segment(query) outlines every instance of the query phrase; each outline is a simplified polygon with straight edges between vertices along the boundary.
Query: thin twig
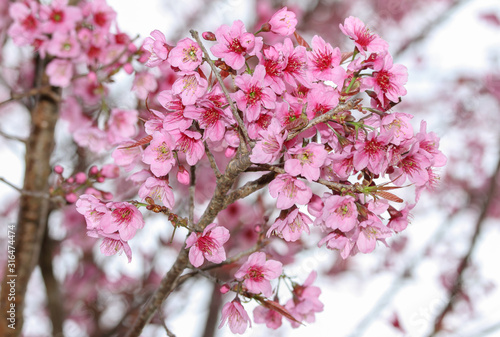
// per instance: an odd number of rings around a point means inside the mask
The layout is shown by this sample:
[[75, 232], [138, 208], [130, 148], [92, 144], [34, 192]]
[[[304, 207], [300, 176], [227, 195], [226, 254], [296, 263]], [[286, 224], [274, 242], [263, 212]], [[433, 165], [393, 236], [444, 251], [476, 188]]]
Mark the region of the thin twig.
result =
[[212, 168], [217, 179], [219, 179], [222, 175], [218, 167], [214, 157], [205, 141], [203, 143], [205, 148], [205, 152]]
[[338, 104], [335, 109], [333, 109], [309, 121], [309, 123], [303, 128], [289, 134], [286, 140], [287, 141], [291, 140], [299, 134], [307, 130], [320, 123], [326, 122], [332, 119], [333, 116], [341, 112], [353, 109], [355, 107], [363, 100], [361, 99], [355, 99], [353, 98], [346, 102]]
[[223, 92], [230, 106], [232, 113], [238, 124], [238, 127], [243, 136], [245, 142], [247, 146], [246, 145], [245, 150], [251, 142], [248, 133], [235, 105], [231, 98], [229, 93], [223, 82], [223, 80], [220, 75], [217, 68], [211, 58], [207, 50], [202, 43], [199, 37], [198, 32], [194, 30], [190, 30], [191, 35], [196, 41], [202, 50], [204, 54], [204, 58], [207, 62], [211, 68], [217, 80], [220, 85]]
[[189, 223], [191, 227], [194, 222], [194, 203], [195, 195], [196, 175], [196, 166], [191, 166], [190, 169], [190, 178], [189, 197], [190, 195], [189, 202]]
[[433, 330], [429, 337], [435, 336], [442, 328], [444, 319], [447, 314], [451, 312], [455, 303], [459, 299], [459, 295], [462, 290], [464, 275], [464, 273], [470, 262], [472, 254], [477, 246], [478, 239], [480, 235], [483, 225], [487, 217], [487, 213], [493, 201], [496, 194], [500, 172], [500, 156], [499, 156], [496, 168], [491, 178], [488, 192], [479, 216], [476, 222], [474, 232], [467, 251], [463, 257], [457, 269], [458, 273], [452, 288], [449, 293], [449, 300], [445, 306], [436, 318]]
[[248, 182], [244, 185], [237, 189], [231, 192], [227, 197], [224, 204], [224, 208], [226, 208], [237, 200], [242, 199], [255, 192], [263, 188], [269, 184], [276, 176], [276, 172], [270, 172], [266, 174], [253, 181]]
[[8, 181], [2, 177], [0, 177], [0, 181], [4, 182], [6, 184], [14, 189], [22, 195], [40, 198], [43, 198], [50, 199], [51, 197], [52, 196], [48, 193], [41, 192], [37, 191], [29, 191], [21, 189]]

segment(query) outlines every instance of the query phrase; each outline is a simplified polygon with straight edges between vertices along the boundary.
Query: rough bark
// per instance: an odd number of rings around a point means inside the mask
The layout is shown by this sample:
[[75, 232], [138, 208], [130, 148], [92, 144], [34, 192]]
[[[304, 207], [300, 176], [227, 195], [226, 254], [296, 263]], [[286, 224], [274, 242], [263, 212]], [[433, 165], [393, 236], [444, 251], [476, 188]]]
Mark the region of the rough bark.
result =
[[[0, 336], [20, 336], [23, 324], [23, 310], [28, 282], [32, 272], [39, 260], [40, 251], [49, 211], [49, 199], [42, 194], [48, 194], [48, 178], [51, 173], [50, 159], [54, 144], [54, 129], [58, 116], [59, 104], [55, 98], [58, 94], [58, 89], [52, 87], [48, 92], [42, 91], [36, 99], [34, 107], [31, 111], [31, 126], [30, 135], [26, 143], [25, 166], [25, 174], [23, 186], [23, 190], [36, 193], [23, 194], [20, 198], [20, 205], [14, 245], [15, 251], [14, 271], [5, 268], [6, 277], [2, 283], [0, 310], [3, 316], [14, 304], [15, 308], [15, 329], [7, 327], [9, 322], [5, 319], [0, 320]], [[39, 88], [49, 84], [44, 72], [47, 61], [39, 61], [37, 65], [37, 75], [36, 83]], [[9, 292], [12, 288], [6, 284], [8, 280], [15, 280], [15, 298], [9, 300]], [[7, 277], [7, 275], [15, 275], [15, 277]]]

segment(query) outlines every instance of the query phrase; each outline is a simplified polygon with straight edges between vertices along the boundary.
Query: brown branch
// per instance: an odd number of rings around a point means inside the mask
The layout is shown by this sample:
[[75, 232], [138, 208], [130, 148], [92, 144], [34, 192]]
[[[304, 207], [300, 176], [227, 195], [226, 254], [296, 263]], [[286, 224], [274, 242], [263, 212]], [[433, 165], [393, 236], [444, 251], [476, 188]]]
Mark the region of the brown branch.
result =
[[[15, 239], [15, 261], [16, 285], [15, 289], [16, 295], [13, 301], [8, 301], [9, 287], [4, 286], [7, 279], [3, 280], [1, 293], [0, 310], [4, 314], [12, 304], [16, 306], [16, 330], [7, 327], [8, 321], [4, 319], [0, 320], [0, 336], [17, 336], [21, 333], [23, 324], [23, 309], [27, 286], [32, 272], [38, 260], [49, 211], [49, 199], [42, 196], [29, 195], [23, 194], [20, 199], [19, 213]], [[58, 100], [54, 98], [60, 96], [60, 90], [56, 88], [50, 88], [53, 94], [41, 93], [37, 97], [35, 105], [31, 113], [31, 133], [27, 141], [25, 159], [25, 171], [24, 184], [22, 190], [44, 194], [48, 193], [48, 178], [51, 173], [50, 160], [51, 154], [54, 147], [54, 130], [58, 117], [59, 107]], [[45, 71], [47, 60], [38, 59], [36, 73], [36, 82], [38, 89], [45, 86], [49, 83]], [[4, 275], [12, 274], [6, 267]]]
[[453, 285], [449, 293], [449, 299], [447, 303], [441, 311], [436, 317], [433, 330], [429, 337], [435, 336], [442, 328], [444, 319], [448, 313], [452, 311], [454, 305], [458, 299], [463, 287], [464, 273], [470, 262], [472, 254], [477, 246], [478, 239], [480, 235], [484, 223], [487, 217], [487, 213], [493, 201], [497, 191], [498, 183], [500, 172], [500, 155], [499, 157], [496, 168], [491, 178], [489, 189], [482, 208], [475, 225], [474, 231], [467, 251], [461, 260], [457, 270], [457, 276]]
[[47, 306], [52, 324], [52, 336], [63, 337], [63, 325], [65, 314], [63, 306], [62, 295], [60, 290], [61, 286], [54, 276], [53, 265], [53, 253], [56, 242], [49, 237], [47, 229], [45, 232], [42, 247], [43, 254], [40, 254], [39, 263], [46, 290], [47, 298]]
[[217, 68], [211, 58], [207, 50], [202, 43], [199, 37], [198, 32], [194, 30], [190, 30], [191, 35], [196, 41], [202, 50], [204, 54], [204, 58], [207, 62], [211, 68], [218, 82], [219, 83], [228, 103], [230, 106], [233, 116], [236, 120], [238, 124], [238, 128], [244, 139], [247, 145], [251, 143], [248, 133], [242, 120], [238, 113], [238, 111], [232, 100], [228, 91], [224, 84], [222, 79]]
[[271, 172], [264, 175], [253, 181], [248, 182], [244, 185], [237, 189], [231, 192], [227, 197], [224, 203], [224, 209], [236, 201], [242, 199], [255, 192], [265, 187], [275, 178], [276, 174], [275, 172]]
[[218, 167], [214, 157], [205, 141], [203, 143], [205, 148], [205, 152], [208, 159], [211, 167], [217, 179], [219, 179], [222, 175]]
[[[141, 333], [146, 324], [148, 324], [156, 311], [175, 288], [181, 274], [188, 265], [188, 249], [182, 249], [173, 265], [162, 280], [159, 287], [155, 292], [150, 300], [145, 305], [126, 336], [133, 337], [138, 337]], [[236, 178], [251, 165], [248, 153], [242, 154], [242, 151], [238, 151], [236, 155], [228, 164], [224, 174], [221, 178], [217, 180], [217, 185], [213, 196], [199, 221], [195, 226], [196, 230], [201, 231], [213, 221], [217, 215], [223, 208], [227, 193], [232, 186]]]
[[344, 103], [339, 103], [336, 108], [329, 111], [324, 114], [314, 118], [314, 119], [310, 120], [308, 124], [303, 128], [294, 132], [290, 133], [285, 141], [288, 141], [292, 139], [302, 132], [307, 130], [320, 123], [326, 122], [332, 119], [333, 116], [341, 112], [350, 110], [357, 106], [363, 99], [354, 99], [354, 98]]

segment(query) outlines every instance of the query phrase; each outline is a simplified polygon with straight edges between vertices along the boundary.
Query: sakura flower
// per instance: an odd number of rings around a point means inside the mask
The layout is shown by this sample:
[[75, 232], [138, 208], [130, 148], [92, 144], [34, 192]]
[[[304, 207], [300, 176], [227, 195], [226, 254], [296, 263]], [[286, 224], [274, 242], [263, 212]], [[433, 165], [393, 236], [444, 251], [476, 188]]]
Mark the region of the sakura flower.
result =
[[245, 118], [250, 122], [257, 120], [259, 117], [262, 107], [269, 109], [273, 109], [275, 106], [276, 96], [272, 89], [266, 86], [264, 79], [266, 75], [266, 71], [264, 65], [257, 65], [253, 74], [254, 75], [244, 74], [235, 78], [235, 85], [241, 89], [234, 93], [233, 97], [239, 109], [244, 112]]
[[285, 171], [291, 175], [296, 176], [301, 175], [311, 182], [317, 180], [320, 175], [320, 168], [324, 163], [327, 156], [327, 153], [323, 145], [315, 143], [310, 143], [305, 147], [297, 146], [288, 150], [288, 154], [292, 156], [285, 161]]
[[9, 36], [11, 36], [15, 44], [19, 46], [27, 45], [33, 43], [42, 36], [41, 24], [37, 16], [39, 5], [37, 1], [29, 0], [30, 1], [16, 2], [11, 4], [9, 8], [9, 15], [14, 20], [13, 24], [9, 27], [8, 32]]
[[187, 163], [192, 166], [196, 165], [197, 162], [203, 157], [205, 153], [205, 149], [199, 132], [187, 130], [183, 131], [176, 130], [172, 130], [170, 133], [173, 137], [176, 145], [175, 149], [180, 152], [185, 153]]
[[385, 238], [390, 237], [392, 233], [391, 230], [379, 221], [376, 221], [372, 219], [369, 219], [364, 221], [359, 224], [360, 232], [357, 240], [356, 245], [360, 252], [364, 253], [368, 253], [372, 252], [375, 248], [377, 239], [385, 243]]
[[51, 39], [47, 45], [47, 52], [55, 56], [63, 58], [75, 58], [81, 55], [80, 46], [79, 42], [77, 40], [75, 32], [67, 33], [58, 31], [53, 34]]
[[323, 198], [324, 205], [322, 217], [326, 227], [333, 229], [337, 229], [337, 228], [343, 232], [347, 232], [353, 229], [357, 223], [358, 212], [355, 203], [355, 199], [351, 196], [345, 196], [333, 195], [329, 193], [325, 193], [324, 200]]
[[283, 45], [278, 43], [264, 50], [264, 59], [261, 61], [265, 68], [266, 72], [265, 83], [269, 83], [270, 88], [278, 95], [282, 94], [286, 90], [285, 83], [283, 80], [283, 72], [287, 65], [286, 59], [284, 58], [283, 51]]
[[40, 17], [43, 21], [42, 28], [45, 33], [51, 34], [57, 31], [62, 32], [69, 32], [75, 29], [77, 22], [82, 20], [81, 8], [74, 6], [68, 6], [68, 0], [54, 0], [48, 5], [42, 5], [40, 8]]
[[130, 247], [128, 243], [120, 238], [120, 236], [118, 233], [114, 233], [108, 234], [103, 233], [99, 236], [105, 237], [101, 243], [100, 248], [101, 253], [106, 256], [112, 256], [110, 255], [120, 254], [124, 252], [128, 259], [129, 264], [132, 259], [132, 252]]
[[287, 215], [284, 219], [278, 218], [275, 222], [269, 229], [267, 233], [267, 237], [270, 237], [271, 233], [283, 238], [286, 242], [293, 242], [297, 241], [300, 237], [302, 232], [306, 231], [305, 232], [309, 233], [309, 225], [313, 222], [305, 213], [299, 212], [298, 208], [296, 208]]
[[132, 90], [136, 92], [137, 98], [141, 100], [145, 100], [150, 92], [154, 92], [157, 88], [158, 84], [153, 74], [144, 71], [142, 72], [136, 72], [135, 75]]
[[101, 226], [103, 233], [110, 234], [118, 231], [121, 240], [127, 241], [135, 236], [137, 229], [143, 228], [144, 222], [141, 212], [136, 207], [129, 203], [125, 202], [111, 202], [105, 205], [110, 211], [103, 216], [101, 220]]
[[172, 86], [173, 94], [177, 94], [181, 97], [183, 105], [190, 105], [195, 104], [197, 100], [205, 94], [208, 84], [208, 82], [197, 73], [192, 73], [192, 74], [181, 77], [176, 80]]
[[113, 108], [110, 113], [110, 117], [107, 123], [108, 129], [108, 138], [110, 142], [115, 144], [134, 136], [136, 132], [136, 125], [138, 121], [138, 110], [128, 110]]
[[217, 106], [217, 104], [211, 101], [201, 103], [201, 108], [186, 109], [184, 116], [198, 121], [201, 128], [205, 130], [203, 135], [204, 139], [208, 138], [213, 142], [220, 141], [224, 136], [226, 130], [226, 126], [230, 124], [234, 119], [223, 109]]
[[399, 145], [404, 141], [413, 138], [413, 129], [409, 120], [413, 118], [413, 116], [408, 114], [395, 112], [387, 115], [380, 121], [384, 129], [389, 132], [393, 135], [391, 142], [392, 144]]
[[175, 159], [172, 151], [175, 147], [175, 143], [172, 137], [164, 131], [157, 131], [153, 133], [153, 138], [148, 147], [144, 150], [142, 158], [143, 162], [151, 165], [150, 168], [154, 175], [158, 177], [164, 176], [168, 174], [175, 163]]
[[290, 38], [285, 38], [281, 52], [283, 53], [284, 61], [286, 65], [282, 72], [283, 80], [290, 85], [295, 88], [297, 87], [297, 83], [307, 87], [310, 85], [307, 74], [306, 70], [307, 62], [307, 55], [306, 48], [302, 46], [298, 46], [294, 47], [293, 43]]
[[445, 165], [447, 160], [446, 156], [438, 149], [439, 145], [439, 137], [433, 132], [427, 133], [426, 128], [426, 122], [422, 120], [421, 125], [420, 132], [415, 136], [419, 143], [419, 152], [428, 158], [431, 162], [431, 166], [436, 167], [441, 167]]
[[261, 138], [256, 144], [252, 151], [252, 153], [250, 156], [250, 160], [254, 163], [272, 164], [274, 162], [280, 157], [283, 148], [283, 144], [287, 137], [288, 133], [286, 130], [283, 130], [276, 119], [273, 119], [267, 129], [259, 131]]
[[282, 265], [280, 261], [270, 260], [266, 261], [266, 254], [262, 252], [255, 252], [249, 256], [248, 260], [245, 262], [235, 274], [235, 278], [240, 281], [243, 280], [243, 284], [248, 290], [250, 292], [257, 294], [261, 293], [268, 298], [272, 295], [272, 289], [270, 280], [277, 278], [282, 274]]
[[287, 209], [296, 204], [306, 205], [312, 196], [311, 188], [302, 181], [288, 174], [280, 174], [268, 185], [270, 194], [273, 198], [277, 198], [277, 203], [276, 207], [280, 209]]
[[[315, 321], [315, 313], [323, 311], [323, 305], [319, 299], [321, 292], [320, 288], [312, 285], [317, 276], [317, 272], [312, 271], [307, 278], [303, 285], [294, 284], [293, 291], [293, 297], [285, 304], [285, 308], [291, 313], [293, 317], [300, 321], [304, 321], [308, 323], [311, 323]], [[290, 321], [293, 328], [297, 328], [301, 325], [295, 321]]]
[[223, 244], [227, 242], [230, 236], [229, 232], [226, 228], [213, 223], [206, 227], [202, 233], [192, 232], [186, 241], [186, 249], [190, 249], [189, 254], [189, 260], [194, 267], [198, 267], [202, 265], [205, 259], [214, 263], [221, 263], [226, 259], [226, 255]]
[[398, 102], [400, 96], [404, 96], [407, 92], [403, 85], [407, 83], [408, 75], [407, 70], [405, 66], [397, 64], [393, 64], [393, 60], [391, 54], [386, 54], [383, 59], [383, 64], [381, 68], [374, 69], [372, 77], [363, 77], [362, 82], [362, 89], [373, 88], [377, 95], [378, 99], [381, 103], [384, 107], [389, 101]]
[[73, 76], [73, 62], [63, 59], [58, 59], [54, 59], [47, 65], [46, 72], [49, 78], [49, 83], [53, 86], [57, 86], [63, 88], [68, 87], [70, 83]]
[[249, 325], [251, 328], [251, 321], [247, 313], [241, 304], [240, 300], [236, 297], [234, 300], [225, 304], [222, 309], [222, 313], [221, 322], [219, 326], [219, 330], [224, 325], [227, 320], [230, 329], [233, 334], [243, 334]]
[[284, 7], [281, 9], [272, 16], [268, 23], [270, 24], [271, 28], [271, 32], [284, 36], [287, 36], [293, 34], [295, 30], [295, 26], [297, 25], [297, 21], [295, 13], [286, 9], [288, 7]]
[[112, 156], [116, 165], [123, 167], [127, 171], [131, 171], [140, 161], [142, 153], [142, 147], [138, 146], [131, 146], [135, 144], [135, 141], [125, 141], [113, 151]]
[[353, 40], [359, 52], [363, 55], [365, 55], [365, 52], [373, 52], [378, 53], [382, 52], [387, 51], [388, 47], [387, 42], [382, 39], [376, 34], [369, 31], [369, 30], [361, 20], [355, 17], [350, 16], [350, 17], [345, 19], [344, 24], [345, 25], [339, 24], [339, 26], [342, 32]]
[[147, 196], [155, 200], [160, 200], [164, 206], [170, 209], [174, 208], [174, 195], [172, 189], [168, 184], [168, 180], [155, 177], [149, 177], [141, 186], [139, 190], [138, 195], [144, 200]]
[[193, 71], [202, 63], [202, 51], [198, 44], [189, 38], [186, 38], [179, 41], [176, 46], [171, 50], [169, 55], [168, 60], [172, 66], [177, 67], [182, 71], [188, 72]]
[[422, 186], [426, 184], [429, 179], [427, 168], [431, 166], [430, 160], [425, 156], [419, 152], [419, 144], [415, 143], [407, 154], [403, 156], [389, 176], [392, 180], [394, 184], [400, 186], [404, 184], [407, 178], [417, 186]]
[[153, 30], [150, 35], [153, 37], [146, 37], [144, 41], [143, 48], [151, 54], [145, 65], [149, 67], [153, 67], [157, 66], [166, 60], [167, 60], [169, 51], [169, 47], [166, 41], [165, 35], [158, 30]]
[[394, 207], [390, 206], [388, 210], [390, 217], [387, 227], [392, 229], [397, 233], [402, 231], [407, 228], [410, 221], [409, 220], [411, 216], [410, 211], [414, 208], [416, 204], [409, 204], [407, 203], [403, 209], [398, 211]]
[[94, 196], [90, 194], [82, 194], [76, 202], [76, 209], [80, 214], [84, 215], [88, 230], [102, 229], [100, 224], [103, 216], [110, 212], [106, 205]]
[[342, 86], [346, 77], [346, 70], [339, 65], [342, 57], [340, 50], [338, 47], [334, 49], [330, 44], [325, 42], [320, 36], [315, 35], [312, 40], [312, 51], [308, 52], [308, 65], [314, 78], [325, 81], [331, 81], [338, 86]]
[[353, 164], [355, 169], [359, 171], [366, 167], [371, 172], [375, 174], [379, 174], [386, 170], [390, 158], [387, 158], [386, 147], [391, 134], [381, 134], [380, 136], [376, 136], [375, 132], [370, 132], [364, 140], [359, 139], [355, 145], [356, 150], [353, 156]]
[[263, 306], [259, 306], [254, 309], [253, 313], [254, 317], [254, 323], [265, 323], [267, 328], [274, 329], [278, 329], [282, 324], [282, 315], [276, 311]]
[[226, 64], [236, 70], [238, 70], [244, 66], [246, 54], [251, 55], [256, 55], [261, 49], [263, 44], [261, 36], [256, 38], [252, 33], [247, 32], [242, 21], [238, 20], [233, 22], [233, 26], [222, 25], [217, 29], [215, 33], [218, 43], [210, 48], [215, 57], [223, 58]]
[[346, 259], [351, 253], [356, 242], [351, 239], [351, 237], [347, 237], [346, 234], [337, 229], [331, 232], [325, 237], [319, 241], [318, 246], [319, 247], [326, 243], [326, 248], [333, 250], [338, 250], [342, 254], [340, 254], [343, 259]]
[[96, 0], [86, 3], [83, 9], [83, 15], [86, 17], [90, 17], [95, 29], [100, 29], [105, 30], [109, 29], [109, 28], [116, 17], [116, 12], [107, 4], [105, 0]]

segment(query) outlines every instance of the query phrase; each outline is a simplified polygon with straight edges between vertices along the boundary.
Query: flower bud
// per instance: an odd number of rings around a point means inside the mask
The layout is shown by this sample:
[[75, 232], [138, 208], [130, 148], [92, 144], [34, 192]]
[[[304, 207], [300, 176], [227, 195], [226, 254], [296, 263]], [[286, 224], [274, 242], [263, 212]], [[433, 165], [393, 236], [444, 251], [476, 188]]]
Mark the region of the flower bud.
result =
[[229, 293], [230, 287], [228, 284], [225, 284], [221, 286], [220, 291], [222, 294], [226, 294], [228, 291]]
[[203, 32], [202, 35], [203, 38], [208, 41], [216, 41], [216, 37], [214, 33], [210, 32]]
[[83, 184], [87, 179], [87, 178], [86, 174], [82, 172], [78, 172], [75, 176], [75, 179], [78, 184]]
[[62, 166], [58, 165], [57, 164], [54, 168], [54, 172], [58, 174], [62, 174], [64, 170], [64, 168]]

